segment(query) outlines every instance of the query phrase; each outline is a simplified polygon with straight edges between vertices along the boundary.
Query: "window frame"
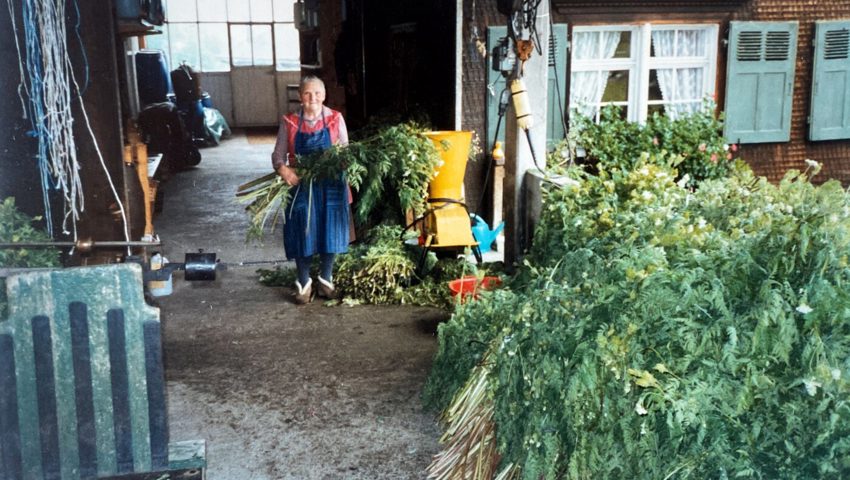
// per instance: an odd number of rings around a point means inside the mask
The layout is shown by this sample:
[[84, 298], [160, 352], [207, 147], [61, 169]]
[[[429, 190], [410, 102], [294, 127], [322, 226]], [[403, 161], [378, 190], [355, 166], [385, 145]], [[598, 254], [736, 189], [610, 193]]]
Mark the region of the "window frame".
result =
[[[643, 123], [647, 120], [650, 105], [666, 105], [674, 102], [661, 100], [649, 100], [650, 70], [670, 68], [680, 69], [691, 68], [704, 68], [703, 87], [704, 96], [716, 96], [716, 75], [717, 69], [719, 24], [713, 23], [651, 23], [645, 22], [638, 24], [578, 25], [572, 27], [572, 38], [569, 63], [570, 67], [569, 79], [574, 72], [628, 70], [629, 74], [628, 99], [624, 102], [600, 102], [599, 107], [611, 104], [625, 104], [628, 108], [627, 120]], [[575, 33], [600, 32], [606, 31], [631, 32], [630, 56], [626, 58], [596, 59], [574, 59]], [[658, 30], [699, 30], [705, 32], [705, 55], [690, 57], [651, 57], [652, 32]], [[567, 106], [570, 112], [575, 111], [575, 107], [571, 104]], [[599, 118], [600, 108], [596, 109], [596, 122]], [[571, 101], [571, 93], [568, 93], [568, 101]]]
[[[174, 58], [170, 30], [170, 25], [193, 25], [198, 55], [198, 66], [192, 65], [200, 72], [225, 73], [241, 66], [233, 65], [231, 30], [232, 25], [268, 25], [271, 29], [272, 53], [273, 57], [271, 65], [256, 65], [266, 67], [272, 67], [277, 72], [300, 71], [300, 44], [298, 48], [298, 68], [283, 69], [278, 67], [282, 64], [278, 58], [279, 46], [275, 44], [276, 34], [276, 26], [284, 26], [288, 25], [297, 32], [294, 19], [290, 21], [277, 20], [277, 18], [288, 18], [285, 14], [278, 16], [276, 6], [279, 3], [273, 0], [268, 0], [271, 6], [271, 20], [254, 21], [234, 20], [230, 19], [230, 11], [229, 7], [231, 0], [225, 2], [226, 9], [223, 16], [227, 20], [200, 20], [200, 11], [199, 0], [191, 0], [194, 4], [194, 20], [165, 21], [163, 27], [166, 33], [163, 48], [172, 62]], [[226, 70], [219, 69], [211, 70], [205, 69], [204, 64], [203, 44], [201, 38], [201, 27], [205, 24], [215, 24], [224, 25], [227, 36], [228, 50], [227, 48], [228, 65]], [[250, 17], [251, 2], [246, 2]], [[185, 2], [187, 0], [166, 0], [166, 2], [173, 1]], [[171, 64], [172, 69], [177, 67]]]

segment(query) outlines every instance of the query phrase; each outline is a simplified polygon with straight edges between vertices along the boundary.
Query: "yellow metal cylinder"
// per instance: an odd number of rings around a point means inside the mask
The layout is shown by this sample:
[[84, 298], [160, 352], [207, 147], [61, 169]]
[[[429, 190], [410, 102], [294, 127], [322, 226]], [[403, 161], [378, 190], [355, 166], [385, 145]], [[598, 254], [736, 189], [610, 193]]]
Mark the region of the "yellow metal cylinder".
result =
[[429, 194], [431, 198], [450, 198], [456, 200], [462, 200], [462, 189], [466, 166], [472, 139], [472, 131], [433, 131], [424, 133], [435, 145], [444, 163], [437, 170], [437, 175], [431, 182], [429, 188]]
[[[429, 186], [429, 195], [432, 200], [443, 198], [463, 202], [462, 192], [464, 175], [472, 139], [472, 131], [436, 131], [424, 133], [435, 145], [444, 163], [436, 169], [437, 174]], [[472, 236], [470, 219], [466, 209], [461, 204], [437, 202], [431, 204], [435, 209], [428, 217], [425, 224], [425, 231], [433, 237], [432, 247], [448, 247], [471, 246], [477, 244]]]

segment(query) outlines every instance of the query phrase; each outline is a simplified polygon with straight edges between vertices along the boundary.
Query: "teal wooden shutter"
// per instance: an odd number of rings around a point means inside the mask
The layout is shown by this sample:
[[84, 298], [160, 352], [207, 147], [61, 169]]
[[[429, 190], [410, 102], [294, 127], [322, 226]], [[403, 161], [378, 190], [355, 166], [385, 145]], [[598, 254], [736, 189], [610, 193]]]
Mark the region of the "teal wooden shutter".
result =
[[564, 138], [566, 133], [564, 126], [565, 122], [564, 116], [566, 103], [566, 73], [567, 51], [567, 24], [554, 24], [550, 33], [549, 69], [548, 78], [548, 103], [547, 126], [547, 144], [550, 148]]
[[[491, 56], [493, 49], [501, 38], [507, 36], [507, 28], [504, 26], [493, 26], [487, 28], [487, 75], [486, 98], [486, 113], [487, 117], [486, 132], [486, 139], [487, 153], [491, 152], [493, 147], [494, 137], [498, 119], [498, 112], [499, 98], [502, 90], [506, 88], [506, 81], [500, 72], [492, 70], [492, 60]], [[498, 140], [504, 143], [505, 119], [503, 118], [499, 130]]]
[[813, 141], [843, 139], [850, 138], [850, 21], [816, 21], [815, 46], [815, 60], [814, 58], [809, 138]]
[[798, 22], [734, 22], [730, 23], [725, 112], [725, 138], [731, 143], [786, 142], [790, 140], [790, 127], [796, 52]]

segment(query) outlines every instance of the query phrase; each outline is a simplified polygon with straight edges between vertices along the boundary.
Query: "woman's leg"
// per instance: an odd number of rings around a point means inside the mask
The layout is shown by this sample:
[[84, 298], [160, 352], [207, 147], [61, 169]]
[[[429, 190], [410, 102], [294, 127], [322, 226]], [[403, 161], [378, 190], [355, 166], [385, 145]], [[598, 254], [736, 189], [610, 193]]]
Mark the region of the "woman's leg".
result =
[[306, 257], [298, 257], [295, 259], [297, 270], [297, 277], [299, 283], [302, 287], [307, 285], [307, 284], [310, 279], [310, 270], [312, 262], [312, 256]]
[[333, 276], [333, 265], [335, 257], [335, 254], [331, 253], [327, 253], [325, 254], [321, 254], [320, 258], [321, 260], [320, 277], [328, 282], [333, 282], [332, 274]]

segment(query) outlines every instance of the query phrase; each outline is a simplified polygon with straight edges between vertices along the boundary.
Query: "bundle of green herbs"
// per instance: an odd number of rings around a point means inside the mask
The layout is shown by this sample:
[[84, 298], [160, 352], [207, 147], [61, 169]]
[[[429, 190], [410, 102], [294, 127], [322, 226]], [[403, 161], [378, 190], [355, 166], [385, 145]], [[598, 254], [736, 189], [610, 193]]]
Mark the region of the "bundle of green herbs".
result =
[[[0, 202], [0, 242], [8, 243], [39, 242], [51, 240], [47, 233], [36, 227], [33, 223], [40, 221], [40, 217], [31, 218], [18, 210], [13, 197], [9, 197]], [[0, 250], [0, 267], [11, 268], [36, 267], [53, 267], [59, 265], [59, 251], [54, 248], [9, 248]], [[0, 319], [5, 319], [7, 304], [5, 280], [0, 277]]]
[[401, 238], [402, 226], [378, 226], [371, 230], [366, 242], [353, 246], [347, 254], [340, 256], [334, 276], [336, 286], [343, 297], [367, 303], [378, 304], [389, 304], [402, 303], [405, 287], [412, 281], [416, 265], [405, 249]]
[[[462, 387], [479, 383], [480, 365], [487, 365], [488, 394], [473, 396], [481, 412], [491, 407], [502, 477], [593, 479], [751, 478], [764, 479], [843, 478], [850, 470], [850, 195], [834, 180], [815, 187], [809, 180], [820, 168], [812, 161], [805, 172], [791, 172], [776, 186], [738, 166], [729, 178], [702, 182], [694, 192], [661, 157], [645, 156], [630, 170], [601, 168], [595, 176], [570, 168], [571, 181], [548, 192], [533, 249], [518, 286], [462, 307], [439, 329], [439, 350], [425, 391], [425, 402], [441, 410], [465, 398]], [[458, 459], [457, 478], [482, 478]], [[474, 438], [465, 451], [486, 451], [487, 444]], [[455, 478], [441, 472], [431, 471], [433, 478]]]
[[[343, 146], [334, 146], [324, 151], [297, 157], [296, 171], [303, 186], [316, 179], [343, 177], [357, 193], [357, 200], [354, 206], [355, 217], [361, 224], [377, 206], [397, 205], [397, 218], [402, 218], [408, 209], [417, 215], [424, 212], [428, 185], [442, 161], [438, 149], [429, 138], [424, 135], [425, 129], [414, 123], [403, 123], [376, 129], [374, 134]], [[240, 186], [237, 195], [245, 204], [251, 220], [247, 234], [248, 240], [261, 240], [266, 229], [275, 225], [285, 210], [290, 198], [290, 187], [274, 172]]]
[[[429, 253], [425, 266], [427, 273], [420, 278], [415, 270], [422, 249], [405, 243], [402, 236], [403, 228], [397, 225], [380, 225], [369, 230], [364, 239], [351, 247], [348, 253], [339, 256], [334, 269], [334, 284], [343, 302], [349, 304], [405, 304], [452, 308], [456, 302], [447, 285], [449, 280], [460, 278], [465, 275], [477, 275], [480, 269], [463, 258], [437, 260], [433, 253]], [[293, 286], [296, 276], [294, 268], [277, 268], [273, 270], [265, 269], [258, 270], [261, 283], [268, 286]], [[314, 262], [313, 270], [319, 266]]]

